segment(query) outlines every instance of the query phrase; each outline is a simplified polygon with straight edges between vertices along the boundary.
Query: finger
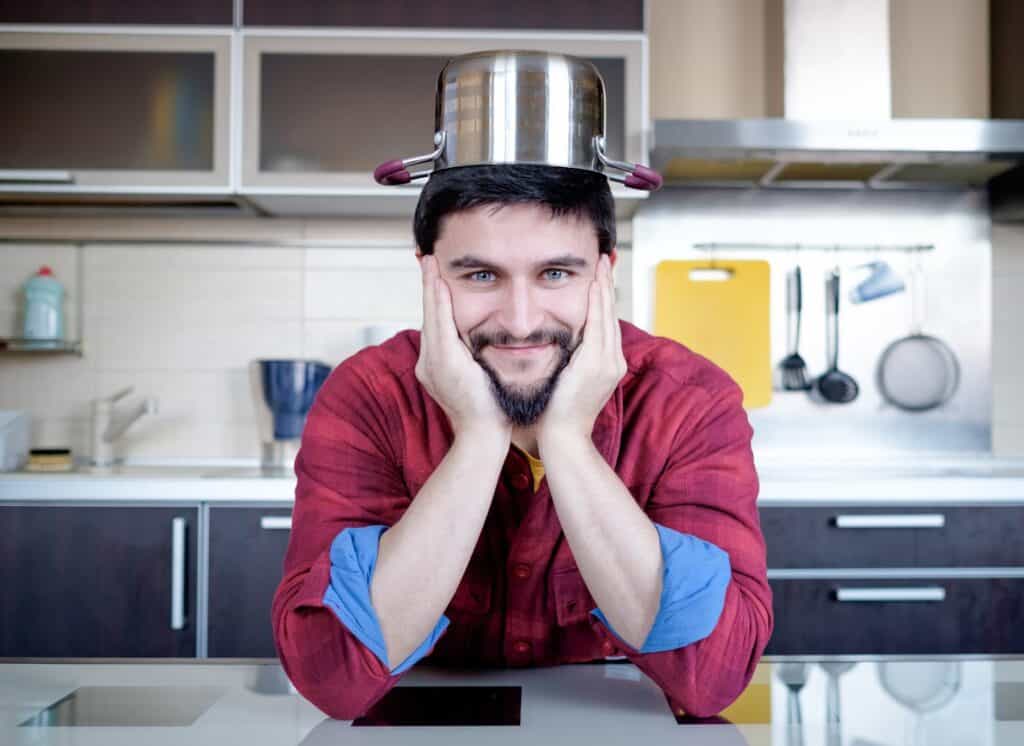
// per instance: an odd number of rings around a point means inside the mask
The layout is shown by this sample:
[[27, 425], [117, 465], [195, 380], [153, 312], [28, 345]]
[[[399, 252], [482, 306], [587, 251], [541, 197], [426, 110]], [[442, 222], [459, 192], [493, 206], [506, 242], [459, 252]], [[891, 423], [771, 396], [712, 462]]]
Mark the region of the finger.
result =
[[614, 268], [611, 264], [611, 259], [609, 256], [608, 261], [608, 319], [611, 324], [612, 343], [617, 351], [623, 349], [623, 333], [622, 329], [618, 323], [618, 310], [615, 304], [615, 272]]
[[614, 354], [620, 369], [624, 371], [628, 369], [628, 365], [625, 359], [622, 343], [622, 330], [620, 321], [617, 312], [614, 269], [611, 265], [610, 256], [609, 259], [609, 272], [610, 302], [610, 314], [612, 327], [614, 331]]
[[588, 295], [587, 312], [582, 335], [580, 346], [587, 345], [588, 349], [593, 346], [597, 342], [596, 338], [600, 332], [599, 321], [600, 312], [599, 309], [601, 303], [599, 282], [597, 276], [591, 281], [588, 291]]
[[457, 328], [454, 317], [453, 304], [450, 288], [442, 278], [438, 277], [437, 281], [438, 295], [438, 302], [437, 309], [439, 317], [439, 327], [441, 332], [448, 341], [459, 341], [459, 337]]
[[437, 340], [439, 331], [437, 307], [437, 295], [436, 260], [431, 254], [422, 259], [423, 281], [423, 293], [424, 333], [430, 341]]
[[601, 307], [602, 317], [601, 321], [603, 348], [603, 354], [608, 355], [614, 348], [614, 330], [613, 325], [614, 315], [611, 286], [611, 278], [610, 261], [607, 254], [603, 254], [601, 258], [602, 267], [601, 272]]

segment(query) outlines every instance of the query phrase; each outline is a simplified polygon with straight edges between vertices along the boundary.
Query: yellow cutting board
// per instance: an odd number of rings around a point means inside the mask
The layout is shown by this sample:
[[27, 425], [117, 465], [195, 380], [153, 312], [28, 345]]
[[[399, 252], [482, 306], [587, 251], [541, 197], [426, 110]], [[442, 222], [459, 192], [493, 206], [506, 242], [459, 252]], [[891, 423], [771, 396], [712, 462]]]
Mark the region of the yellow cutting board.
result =
[[[743, 406], [747, 409], [766, 406], [770, 403], [772, 390], [772, 366], [770, 356], [770, 264], [761, 260], [716, 260], [712, 264], [709, 260], [663, 261], [657, 265], [655, 275], [655, 299], [654, 334], [673, 339], [709, 359], [730, 374], [740, 386], [744, 394]], [[708, 269], [723, 270], [732, 273], [723, 279], [712, 279], [717, 275]]]

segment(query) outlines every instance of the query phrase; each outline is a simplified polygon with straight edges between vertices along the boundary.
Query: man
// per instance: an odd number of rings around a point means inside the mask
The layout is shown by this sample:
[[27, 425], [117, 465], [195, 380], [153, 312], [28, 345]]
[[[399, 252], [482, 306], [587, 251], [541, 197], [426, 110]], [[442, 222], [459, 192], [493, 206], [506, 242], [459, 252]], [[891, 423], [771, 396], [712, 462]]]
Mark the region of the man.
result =
[[513, 164], [446, 169], [431, 175], [417, 206], [414, 229], [423, 282], [424, 326], [358, 352], [337, 367], [320, 390], [309, 414], [295, 466], [298, 479], [291, 538], [271, 616], [280, 659], [294, 687], [331, 717], [354, 720], [384, 695], [418, 660], [464, 666], [539, 666], [626, 656], [663, 689], [674, 711], [709, 717], [726, 707], [746, 688], [774, 624], [756, 503], [759, 486], [750, 446], [752, 432], [737, 384], [720, 368], [679, 344], [615, 319], [612, 268], [616, 260], [613, 202], [606, 176], [579, 170]]

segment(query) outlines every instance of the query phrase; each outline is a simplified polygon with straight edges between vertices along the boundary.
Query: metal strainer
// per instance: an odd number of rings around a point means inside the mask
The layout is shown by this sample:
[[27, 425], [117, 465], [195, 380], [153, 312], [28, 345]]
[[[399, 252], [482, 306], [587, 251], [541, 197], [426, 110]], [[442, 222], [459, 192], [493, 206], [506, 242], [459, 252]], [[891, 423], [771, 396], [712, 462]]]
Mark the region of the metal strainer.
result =
[[926, 411], [940, 406], [948, 401], [958, 389], [960, 378], [960, 367], [956, 355], [946, 343], [936, 337], [922, 333], [922, 319], [924, 315], [925, 288], [919, 259], [915, 256], [911, 277], [912, 324], [911, 334], [893, 342], [882, 352], [877, 369], [877, 385], [884, 398], [894, 405], [908, 411]]

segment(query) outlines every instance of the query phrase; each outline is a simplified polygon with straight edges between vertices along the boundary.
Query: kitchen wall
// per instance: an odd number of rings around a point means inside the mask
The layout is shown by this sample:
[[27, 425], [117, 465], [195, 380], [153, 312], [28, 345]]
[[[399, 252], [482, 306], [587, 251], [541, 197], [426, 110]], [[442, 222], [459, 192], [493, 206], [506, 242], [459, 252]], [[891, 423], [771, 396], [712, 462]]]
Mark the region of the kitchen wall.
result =
[[[850, 304], [846, 293], [867, 273], [855, 266], [876, 259], [886, 259], [904, 278], [914, 255], [910, 253], [881, 251], [727, 251], [716, 254], [722, 258], [767, 260], [771, 266], [771, 359], [773, 366], [786, 355], [785, 274], [795, 264], [802, 266], [804, 305], [800, 349], [812, 377], [826, 370], [824, 280], [827, 269], [842, 267], [839, 366], [860, 384], [860, 397], [847, 405], [818, 404], [801, 392], [776, 392], [769, 407], [749, 410], [757, 447], [806, 460], [824, 454], [845, 457], [881, 453], [898, 460], [900, 452], [989, 452], [993, 419], [999, 421], [999, 455], [1024, 452], [1019, 432], [1024, 430], [1024, 406], [998, 408], [993, 416], [993, 381], [1003, 399], [1018, 388], [1022, 361], [1019, 326], [1024, 300], [1005, 277], [1024, 271], [1023, 252], [1007, 247], [996, 275], [1001, 291], [995, 297], [1003, 339], [992, 340], [992, 231], [983, 192], [892, 192], [666, 189], [654, 195], [634, 219], [633, 318], [640, 327], [650, 328], [653, 318], [655, 268], [661, 260], [709, 258], [708, 252], [692, 248], [698, 242], [849, 245], [934, 244], [934, 250], [920, 253], [926, 293], [924, 330], [948, 343], [959, 358], [962, 375], [959, 391], [944, 407], [924, 413], [908, 413], [885, 402], [874, 381], [878, 358], [889, 343], [911, 332], [910, 292], [904, 292], [861, 304]], [[1003, 349], [1009, 335], [1016, 334], [1016, 344]]]
[[[334, 365], [363, 346], [364, 327], [373, 323], [419, 328], [422, 314], [419, 276], [408, 221], [224, 221], [197, 228], [194, 221], [107, 220], [58, 225], [61, 221], [0, 222], [0, 235], [52, 235], [72, 233], [91, 240], [84, 246], [58, 241], [43, 243], [0, 242], [0, 336], [19, 336], [22, 283], [43, 264], [49, 264], [66, 288], [67, 337], [73, 337], [80, 319], [85, 356], [0, 356], [0, 409], [28, 409], [32, 416], [32, 447], [71, 447], [80, 457], [89, 454], [90, 400], [135, 385], [132, 403], [142, 396], [159, 397], [159, 414], [144, 416], [129, 429], [119, 444], [118, 453], [131, 460], [218, 459], [255, 459], [260, 454], [246, 368], [250, 360], [263, 357], [315, 358]], [[625, 250], [617, 268], [619, 316], [630, 319], [630, 251]], [[124, 234], [183, 239], [181, 243], [104, 243], [101, 238]], [[198, 241], [198, 235], [239, 242], [236, 246]], [[315, 249], [290, 244], [301, 241], [317, 243]]]
[[[73, 337], [80, 303], [85, 356], [0, 357], [0, 409], [23, 408], [32, 412], [34, 447], [71, 445], [80, 456], [88, 452], [90, 399], [134, 384], [135, 396], [156, 395], [161, 412], [138, 421], [125, 435], [119, 451], [129, 459], [254, 459], [258, 453], [245, 367], [250, 359], [269, 356], [315, 357], [334, 364], [361, 347], [364, 326], [379, 323], [419, 326], [420, 290], [407, 221], [399, 220], [15, 220], [0, 221], [0, 236], [51, 237], [50, 243], [0, 242], [0, 334], [14, 335], [20, 326], [20, 284], [43, 263], [50, 263], [67, 289], [67, 334]], [[776, 393], [770, 407], [750, 411], [757, 446], [811, 454], [825, 445], [849, 454], [880, 448], [900, 450], [988, 451], [1000, 456], [1024, 456], [1024, 403], [1017, 393], [1023, 368], [1024, 225], [990, 225], [982, 193], [920, 194], [667, 189], [652, 196], [632, 221], [619, 224], [625, 250], [617, 272], [619, 316], [651, 329], [654, 267], [661, 260], [708, 256], [691, 246], [700, 241], [935, 243], [935, 251], [923, 254], [928, 301], [925, 330], [946, 340], [958, 354], [964, 371], [960, 391], [944, 409], [911, 415], [883, 403], [873, 383], [874, 367], [885, 344], [910, 331], [909, 293], [902, 293], [857, 306], [843, 300], [839, 365], [861, 383], [861, 397], [851, 405], [815, 405], [802, 394]], [[772, 363], [785, 356], [784, 273], [799, 259], [804, 275], [805, 304], [801, 348], [813, 376], [824, 369], [823, 276], [838, 258], [829, 254], [745, 251], [719, 255], [772, 262]], [[842, 253], [843, 295], [864, 272], [853, 267], [879, 254]], [[103, 242], [130, 236], [151, 236], [172, 244]], [[906, 269], [910, 255], [883, 254], [899, 272]], [[56, 239], [72, 235], [88, 242], [83, 246]]]
[[1021, 388], [1024, 383], [1024, 224], [993, 224], [992, 233], [993, 257], [993, 317], [992, 340], [993, 382], [992, 435], [993, 451], [998, 454], [1024, 456], [1024, 398], [1021, 394]]

